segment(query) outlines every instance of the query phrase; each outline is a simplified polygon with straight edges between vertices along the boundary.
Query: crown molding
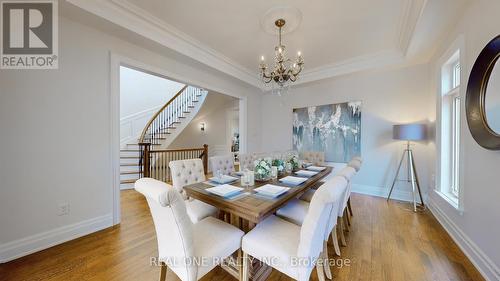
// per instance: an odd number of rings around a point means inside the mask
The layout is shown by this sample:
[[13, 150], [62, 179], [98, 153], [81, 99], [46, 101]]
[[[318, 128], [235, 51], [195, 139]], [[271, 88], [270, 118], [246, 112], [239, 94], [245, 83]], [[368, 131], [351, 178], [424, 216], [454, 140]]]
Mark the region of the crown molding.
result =
[[402, 54], [406, 57], [407, 53], [409, 47], [415, 31], [417, 25], [422, 16], [423, 12], [428, 0], [407, 0], [405, 7], [402, 13], [400, 21], [400, 25], [399, 38], [397, 43], [400, 50]]
[[65, 0], [68, 2], [80, 8], [103, 18], [113, 23], [130, 30], [193, 59], [256, 87], [260, 87], [260, 82], [257, 75], [228, 58], [165, 22], [153, 16], [144, 10], [126, 1], [122, 0]]
[[[262, 90], [266, 89], [258, 78], [257, 69], [253, 71], [243, 66], [162, 20], [154, 16], [150, 13], [126, 0], [65, 0], [80, 8], [103, 18], [111, 22], [141, 35], [158, 43], [226, 74], [236, 78]], [[400, 63], [406, 59], [406, 55], [417, 24], [421, 17], [427, 0], [407, 0], [402, 12], [399, 27], [399, 34], [396, 44], [396, 49], [383, 51], [377, 53], [359, 56], [340, 62], [303, 71], [295, 85], [306, 83], [364, 70]]]

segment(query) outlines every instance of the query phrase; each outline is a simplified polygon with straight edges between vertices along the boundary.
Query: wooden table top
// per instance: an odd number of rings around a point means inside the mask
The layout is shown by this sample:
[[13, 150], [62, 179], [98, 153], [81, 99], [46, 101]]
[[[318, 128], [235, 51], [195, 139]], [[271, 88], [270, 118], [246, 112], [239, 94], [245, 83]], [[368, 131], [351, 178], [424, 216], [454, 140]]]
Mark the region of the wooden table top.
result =
[[[230, 213], [255, 224], [258, 223], [268, 216], [272, 214], [278, 209], [289, 201], [300, 196], [306, 191], [323, 183], [319, 181], [332, 172], [332, 166], [325, 169], [298, 186], [291, 186], [280, 183], [277, 179], [265, 182], [259, 182], [255, 181], [255, 185], [250, 187], [246, 187], [242, 194], [233, 198], [227, 199], [208, 192], [204, 190], [213, 186], [206, 183], [199, 183], [185, 186], [184, 189], [189, 197], [199, 200], [216, 207], [221, 210]], [[270, 184], [289, 187], [291, 189], [284, 194], [276, 198], [266, 198], [262, 196], [256, 195], [255, 188], [265, 185]], [[239, 179], [237, 182], [230, 184], [234, 186], [241, 187]], [[278, 178], [287, 176], [286, 174]]]

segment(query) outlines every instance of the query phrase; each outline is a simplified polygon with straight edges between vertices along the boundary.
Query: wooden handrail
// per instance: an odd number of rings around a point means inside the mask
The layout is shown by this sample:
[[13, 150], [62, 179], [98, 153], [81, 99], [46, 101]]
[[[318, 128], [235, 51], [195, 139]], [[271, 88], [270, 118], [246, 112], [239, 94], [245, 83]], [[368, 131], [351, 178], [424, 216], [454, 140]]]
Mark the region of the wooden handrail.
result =
[[171, 98], [161, 109], [157, 112], [153, 116], [148, 122], [144, 128], [139, 139], [139, 143], [144, 143], [145, 137], [147, 132], [149, 128], [153, 122], [163, 110], [173, 102], [188, 86], [189, 85], [185, 85], [182, 89]]

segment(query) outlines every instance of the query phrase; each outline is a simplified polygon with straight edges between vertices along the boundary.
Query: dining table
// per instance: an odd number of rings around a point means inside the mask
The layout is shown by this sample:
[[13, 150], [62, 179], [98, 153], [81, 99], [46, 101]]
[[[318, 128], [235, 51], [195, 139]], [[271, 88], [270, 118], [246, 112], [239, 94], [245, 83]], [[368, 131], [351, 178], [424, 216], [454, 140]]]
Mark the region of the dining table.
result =
[[[308, 177], [306, 181], [298, 185], [293, 185], [282, 183], [280, 179], [287, 176], [297, 176], [296, 171], [279, 175], [277, 178], [266, 181], [255, 181], [254, 186], [242, 186], [240, 179], [230, 184], [233, 186], [244, 188], [238, 195], [227, 198], [212, 193], [206, 190], [215, 186], [210, 180], [185, 186], [184, 190], [189, 198], [197, 199], [218, 208], [219, 212], [219, 219], [231, 224], [247, 233], [253, 229], [257, 224], [275, 213], [278, 209], [282, 207], [292, 200], [299, 197], [304, 193], [310, 189], [316, 189], [325, 182], [321, 181], [332, 172], [333, 168], [326, 165], [323, 170], [312, 176]], [[254, 258], [250, 265], [250, 280], [265, 280], [270, 275], [272, 268]], [[267, 184], [286, 187], [290, 188], [286, 192], [275, 198], [261, 195], [254, 190]], [[236, 278], [239, 279], [239, 267], [233, 262], [225, 262], [220, 266]]]

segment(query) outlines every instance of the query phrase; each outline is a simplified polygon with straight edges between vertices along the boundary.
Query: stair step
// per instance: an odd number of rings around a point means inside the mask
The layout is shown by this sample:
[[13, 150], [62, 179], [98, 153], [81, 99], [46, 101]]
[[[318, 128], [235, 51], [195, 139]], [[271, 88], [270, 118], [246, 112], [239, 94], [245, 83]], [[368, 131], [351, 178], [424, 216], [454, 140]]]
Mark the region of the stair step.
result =
[[138, 174], [140, 173], [139, 170], [135, 170], [137, 171], [120, 171], [120, 175], [125, 175], [134, 174]]
[[136, 156], [120, 156], [121, 159], [137, 159], [141, 157], [138, 155]]
[[120, 184], [120, 190], [123, 190], [134, 189], [134, 183], [128, 183], [124, 184]]
[[138, 180], [136, 179], [129, 179], [125, 180], [121, 180], [120, 183], [123, 184], [127, 184], [134, 183]]
[[138, 163], [120, 163], [120, 166], [137, 166], [138, 168]]

